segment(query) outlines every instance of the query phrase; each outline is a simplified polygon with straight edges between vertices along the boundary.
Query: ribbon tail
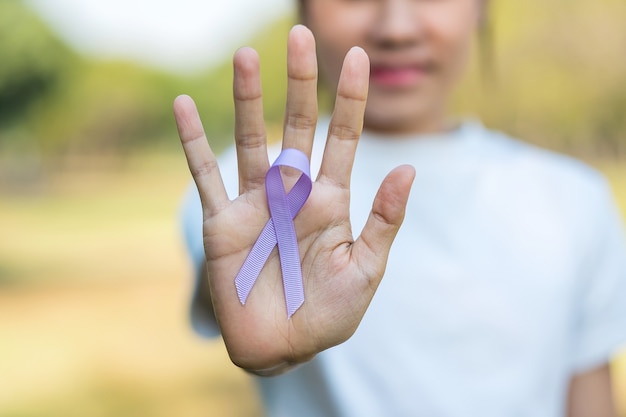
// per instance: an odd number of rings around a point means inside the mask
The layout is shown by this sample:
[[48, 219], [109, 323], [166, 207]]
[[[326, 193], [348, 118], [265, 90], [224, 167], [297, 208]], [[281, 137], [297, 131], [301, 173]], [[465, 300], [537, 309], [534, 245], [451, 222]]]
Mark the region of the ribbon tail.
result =
[[276, 229], [276, 235], [281, 237], [278, 241], [278, 248], [283, 279], [283, 285], [287, 309], [289, 319], [303, 303], [304, 299], [303, 281], [300, 261], [299, 250], [295, 233], [295, 230], [291, 221], [282, 224], [282, 229], [278, 220], [275, 220], [274, 225]]
[[260, 273], [277, 242], [274, 225], [271, 217], [264, 227], [260, 235], [252, 249], [249, 253], [245, 261], [235, 279], [235, 284], [240, 302], [245, 305], [250, 292], [256, 281]]
[[298, 243], [293, 222], [293, 217], [288, 203], [287, 198], [278, 167], [272, 167], [268, 172], [266, 179], [266, 188], [270, 213], [274, 224], [275, 234], [277, 238], [278, 249], [283, 279], [283, 284], [288, 315], [289, 319], [300, 306], [304, 299], [302, 277]]
[[292, 277], [290, 276], [283, 279], [283, 283], [286, 302], [287, 307], [288, 319], [301, 307], [304, 301], [304, 297], [303, 282], [301, 273], [299, 277]]

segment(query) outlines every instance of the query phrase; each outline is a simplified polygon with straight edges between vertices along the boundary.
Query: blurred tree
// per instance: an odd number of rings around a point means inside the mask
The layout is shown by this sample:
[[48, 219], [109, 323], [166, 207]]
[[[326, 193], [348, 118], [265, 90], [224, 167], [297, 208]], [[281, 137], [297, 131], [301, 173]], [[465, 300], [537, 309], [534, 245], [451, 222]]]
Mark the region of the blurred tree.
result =
[[0, 127], [12, 120], [18, 120], [40, 97], [51, 89], [62, 77], [76, 57], [48, 28], [38, 17], [19, 0], [0, 0]]
[[[218, 152], [233, 141], [232, 64], [230, 59], [195, 76], [182, 77], [164, 73], [127, 62], [105, 62], [79, 56], [67, 47], [19, 0], [0, 0], [0, 154], [10, 148], [31, 150], [45, 155], [72, 152], [118, 152], [138, 147], [177, 146], [175, 129], [171, 114], [171, 102], [178, 93], [189, 93], [196, 99], [211, 143]], [[625, 154], [626, 115], [626, 54], [626, 3], [622, 0], [546, 0], [542, 2], [493, 2], [492, 25], [494, 34], [490, 48], [494, 55], [489, 68], [481, 67], [480, 59], [474, 59], [470, 73], [454, 100], [459, 113], [477, 114], [488, 125], [551, 148], [586, 155], [620, 156]], [[260, 54], [265, 110], [270, 140], [280, 139], [286, 91], [286, 37], [294, 19], [290, 16], [272, 24], [251, 41]], [[328, 109], [328, 97], [322, 97], [322, 107]]]
[[[254, 38], [250, 46], [256, 49], [260, 57], [264, 110], [268, 132], [269, 140], [280, 140], [282, 133], [282, 125], [285, 106], [287, 70], [286, 65], [286, 45], [288, 32], [294, 22], [293, 17], [286, 17], [269, 26]], [[202, 116], [205, 129], [213, 147], [218, 151], [234, 141], [233, 136], [234, 112], [232, 96], [232, 85], [233, 71], [231, 58], [190, 83], [189, 88], [196, 88], [188, 92], [196, 101]]]
[[[11, 54], [0, 53], [11, 61], [11, 72], [3, 67], [1, 74], [7, 74], [0, 83], [7, 89], [0, 89], [0, 105], [8, 108], [3, 113], [5, 124], [0, 124], [0, 140], [13, 143], [13, 147], [26, 148], [49, 156], [70, 153], [118, 152], [144, 146], [177, 146], [175, 128], [171, 114], [171, 104], [175, 95], [186, 92], [194, 96], [202, 113], [205, 126], [213, 146], [219, 151], [232, 142], [233, 121], [232, 86], [232, 64], [230, 59], [195, 76], [184, 77], [167, 74], [132, 63], [119, 61], [100, 61], [77, 56], [60, 42], [21, 2], [0, 0], [0, 5], [15, 14], [19, 14], [21, 20], [3, 12], [0, 22], [8, 21], [19, 24], [22, 30], [13, 32], [8, 23], [3, 26], [2, 41], [14, 49]], [[293, 19], [286, 18], [271, 26], [254, 39], [253, 45], [261, 54], [263, 83], [266, 88], [264, 99], [270, 137], [279, 137], [284, 107], [286, 84], [286, 38]], [[32, 37], [26, 27], [36, 27], [37, 37]], [[48, 49], [40, 53], [39, 48]]]
[[133, 63], [116, 61], [98, 62], [85, 62], [73, 70], [74, 74], [71, 81], [65, 83], [62, 89], [55, 90], [40, 102], [31, 118], [30, 124], [39, 143], [39, 147], [45, 154], [64, 153], [123, 152], [139, 146], [153, 146], [158, 142], [175, 138], [175, 131], [171, 114], [171, 100], [180, 84], [174, 76], [143, 68]]
[[480, 76], [484, 71], [478, 59], [474, 59], [472, 70], [456, 97], [456, 109], [461, 113], [475, 113], [489, 125], [506, 131], [532, 142], [555, 149], [590, 157], [604, 156], [615, 157], [623, 156], [626, 140], [626, 89], [626, 24], [626, 3], [622, 0], [575, 1], [567, 0], [551, 0], [540, 2], [491, 2], [494, 8], [492, 15], [494, 31], [493, 45], [494, 57], [491, 73], [496, 76], [486, 80]]
[[145, 68], [133, 63], [102, 61], [81, 57], [68, 47], [20, 0], [0, 0], [0, 154], [2, 165], [13, 164], [21, 171], [20, 162], [32, 155], [57, 155], [71, 152], [120, 151], [154, 142], [155, 138], [174, 137], [175, 131], [171, 116], [171, 99], [183, 83], [178, 77]]

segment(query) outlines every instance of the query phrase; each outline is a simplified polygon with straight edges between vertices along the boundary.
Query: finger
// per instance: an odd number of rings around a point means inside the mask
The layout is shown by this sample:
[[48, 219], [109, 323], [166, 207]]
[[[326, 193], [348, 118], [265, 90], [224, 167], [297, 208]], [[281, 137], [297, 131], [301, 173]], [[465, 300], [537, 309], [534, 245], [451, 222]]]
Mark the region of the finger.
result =
[[338, 86], [334, 112], [330, 123], [327, 141], [322, 164], [320, 169], [319, 180], [325, 177], [342, 187], [349, 188], [350, 177], [358, 140], [361, 134], [369, 82], [369, 60], [367, 55], [361, 48], [355, 47], [350, 50], [345, 58]]
[[368, 287], [375, 289], [383, 275], [390, 249], [394, 239], [403, 221], [410, 190], [415, 174], [414, 168], [407, 165], [396, 168], [384, 179], [374, 200], [372, 210], [360, 236], [355, 242], [352, 249], [352, 256], [358, 263], [361, 270], [365, 272], [366, 278], [374, 281]]
[[239, 190], [240, 194], [264, 184], [265, 175], [269, 167], [266, 145], [266, 133], [263, 112], [262, 94], [258, 54], [252, 48], [242, 48], [236, 52], [233, 60], [234, 72], [233, 91], [235, 107], [235, 136], [237, 152], [239, 176]]
[[194, 101], [189, 96], [183, 95], [176, 98], [174, 102], [174, 113], [179, 135], [191, 174], [199, 191], [205, 217], [213, 214], [227, 204], [229, 200], [220, 174], [216, 159], [209, 145]]
[[314, 38], [310, 30], [301, 25], [296, 25], [290, 32], [288, 42], [288, 79], [287, 98], [283, 137], [283, 148], [295, 148], [301, 150], [310, 158], [312, 143], [315, 132], [318, 112], [317, 103], [317, 63]]

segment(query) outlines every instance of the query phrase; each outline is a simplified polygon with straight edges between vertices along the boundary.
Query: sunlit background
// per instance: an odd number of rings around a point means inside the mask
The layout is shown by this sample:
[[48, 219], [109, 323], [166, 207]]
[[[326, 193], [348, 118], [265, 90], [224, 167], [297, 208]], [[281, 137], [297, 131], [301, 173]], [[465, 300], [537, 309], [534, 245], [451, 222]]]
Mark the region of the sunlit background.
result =
[[[171, 111], [172, 98], [181, 93], [191, 93], [197, 100], [213, 145], [219, 151], [232, 141], [231, 55], [238, 46], [251, 43], [261, 54], [267, 119], [273, 137], [279, 138], [285, 88], [285, 42], [288, 29], [294, 21], [294, 0], [110, 0], [102, 3], [77, 0], [0, 0], [0, 416], [100, 416], [260, 416], [260, 403], [251, 381], [228, 361], [220, 340], [202, 341], [192, 333], [186, 320], [186, 303], [190, 289], [190, 271], [177, 222], [181, 196], [190, 180], [176, 134]], [[488, 126], [509, 132], [534, 143], [582, 158], [608, 175], [622, 211], [626, 213], [626, 3], [622, 0], [546, 0], [534, 2], [493, 1], [490, 28], [479, 43], [468, 76], [453, 103], [459, 114], [482, 118]], [[622, 416], [626, 416], [626, 359], [624, 355], [614, 362], [615, 390]]]

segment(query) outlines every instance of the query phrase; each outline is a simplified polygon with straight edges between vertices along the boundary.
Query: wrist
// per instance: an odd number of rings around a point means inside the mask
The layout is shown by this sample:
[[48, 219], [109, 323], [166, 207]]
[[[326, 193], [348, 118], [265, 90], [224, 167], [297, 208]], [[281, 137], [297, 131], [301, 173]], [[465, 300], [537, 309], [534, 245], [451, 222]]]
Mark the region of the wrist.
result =
[[243, 369], [247, 372], [254, 375], [262, 377], [270, 377], [277, 376], [283, 374], [299, 365], [294, 363], [283, 362], [275, 366], [263, 369]]
[[313, 359], [316, 355], [311, 355], [300, 361], [290, 361], [286, 360], [276, 365], [267, 368], [257, 369], [253, 369], [242, 367], [246, 372], [257, 376], [264, 377], [271, 377], [280, 375], [285, 373]]

